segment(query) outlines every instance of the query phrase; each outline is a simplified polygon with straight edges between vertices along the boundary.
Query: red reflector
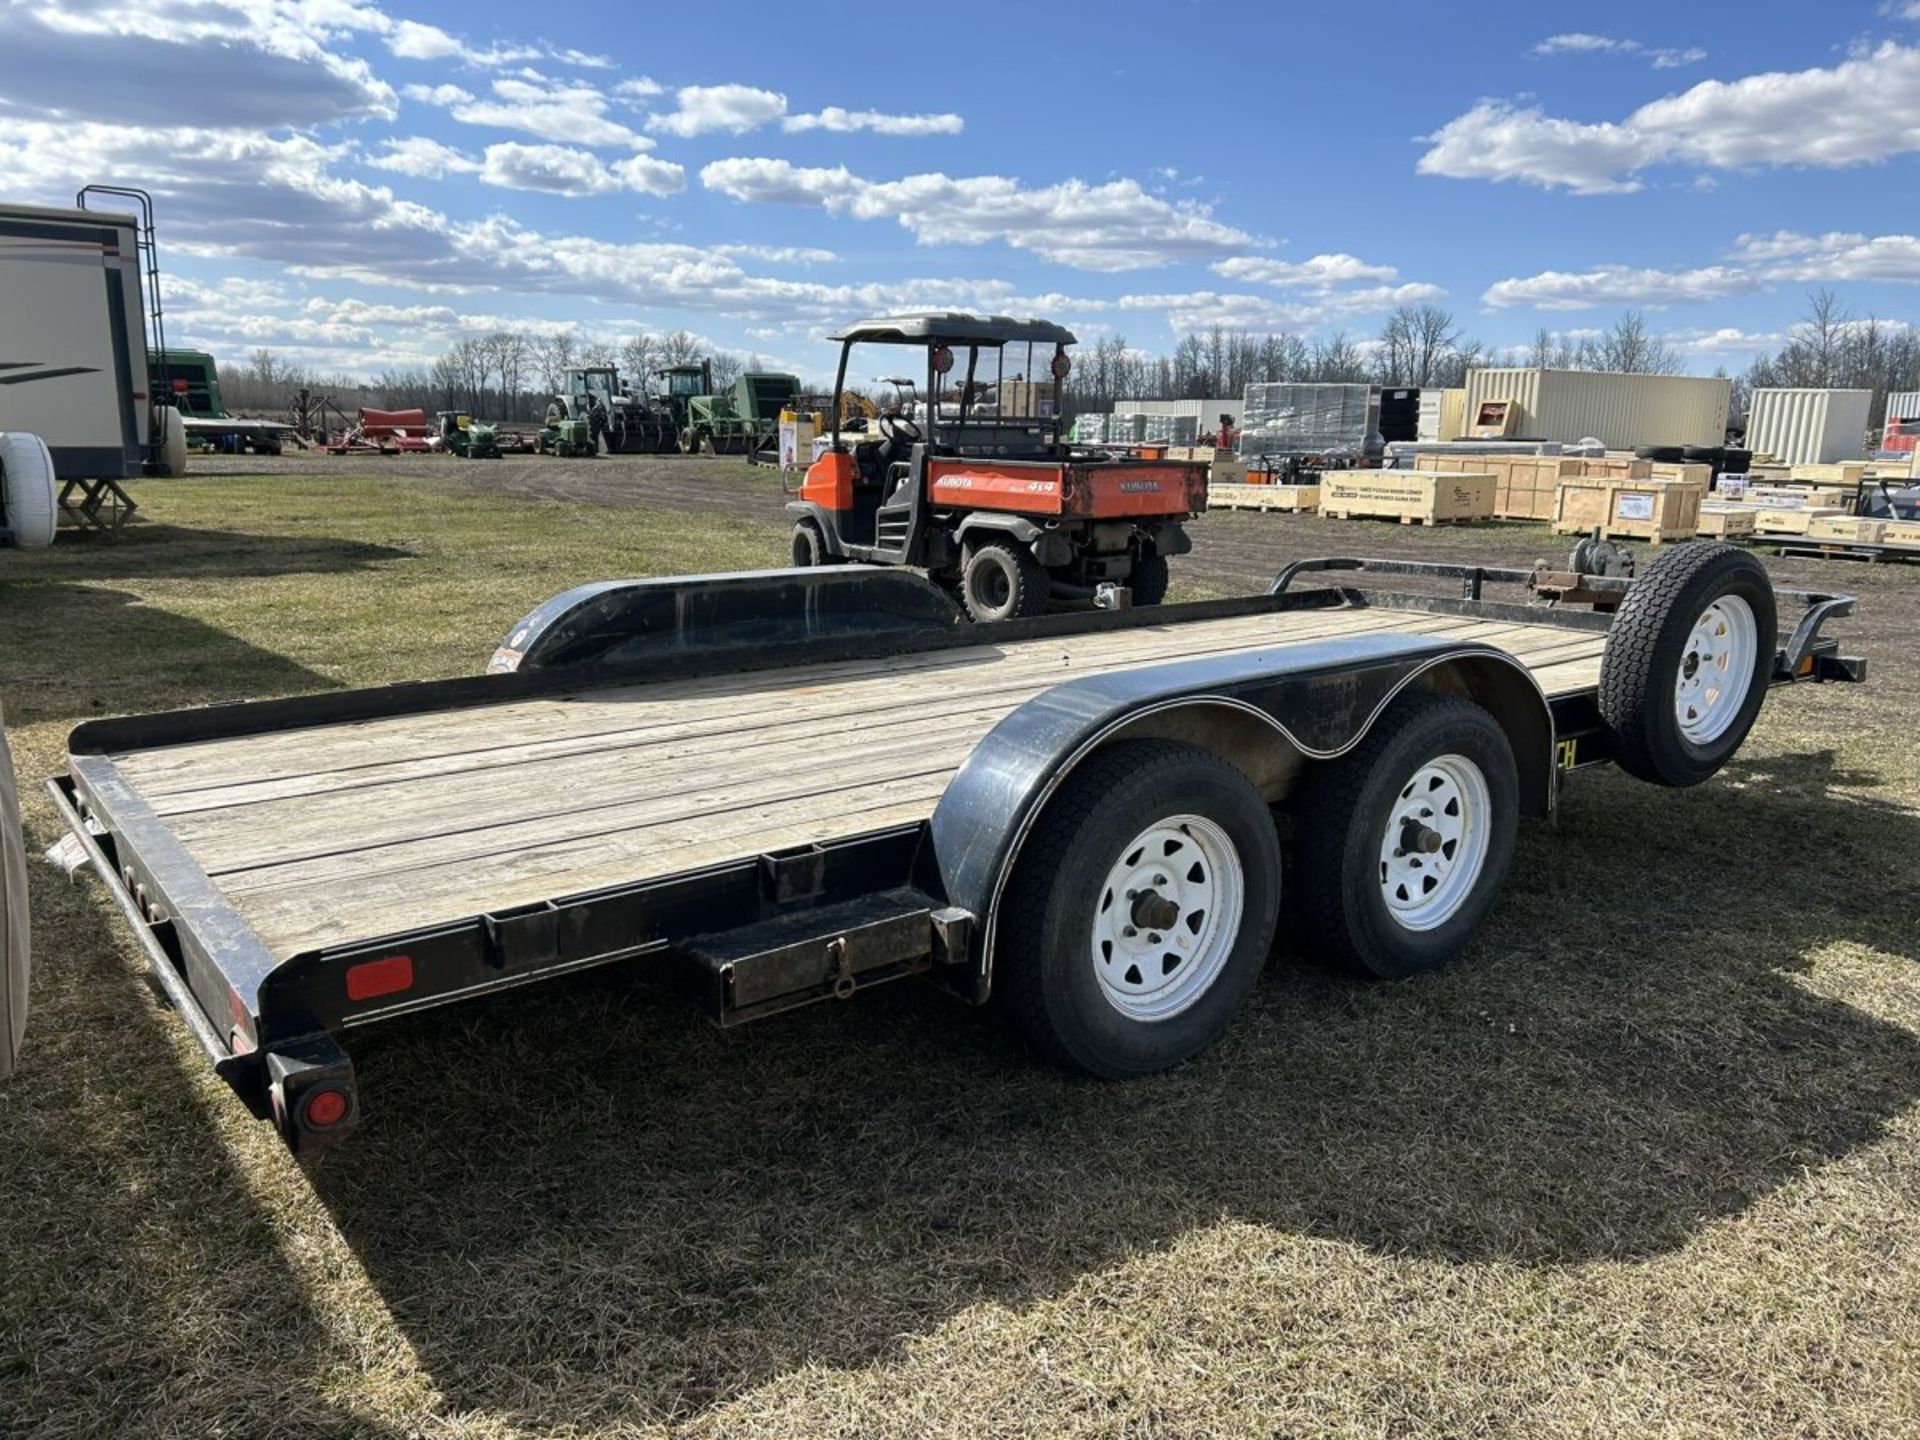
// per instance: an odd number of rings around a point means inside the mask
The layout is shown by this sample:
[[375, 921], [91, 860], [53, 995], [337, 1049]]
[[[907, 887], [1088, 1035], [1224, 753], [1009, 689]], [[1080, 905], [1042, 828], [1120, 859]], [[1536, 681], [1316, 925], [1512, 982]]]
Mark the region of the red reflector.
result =
[[413, 962], [409, 955], [398, 955], [379, 960], [359, 963], [347, 968], [345, 978], [348, 1000], [360, 1001], [409, 990], [414, 982]]
[[184, 394], [188, 393], [189, 387], [189, 383], [186, 379], [176, 378], [171, 383], [171, 387], [174, 393], [179, 394]]
[[338, 1124], [346, 1117], [349, 1107], [349, 1099], [343, 1090], [329, 1086], [316, 1088], [308, 1093], [302, 1108], [304, 1121], [311, 1127], [323, 1129], [330, 1128]]

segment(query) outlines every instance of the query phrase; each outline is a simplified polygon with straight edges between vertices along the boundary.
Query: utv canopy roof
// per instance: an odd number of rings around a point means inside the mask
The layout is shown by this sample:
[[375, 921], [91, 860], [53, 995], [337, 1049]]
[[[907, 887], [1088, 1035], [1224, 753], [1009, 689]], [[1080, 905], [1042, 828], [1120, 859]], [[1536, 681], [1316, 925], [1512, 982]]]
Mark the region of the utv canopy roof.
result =
[[1013, 343], [1029, 343], [1063, 345], [1077, 343], [1073, 332], [1047, 321], [992, 315], [930, 311], [906, 313], [876, 318], [847, 328], [843, 333], [827, 337], [834, 342], [858, 342], [920, 345], [943, 341], [990, 347]]

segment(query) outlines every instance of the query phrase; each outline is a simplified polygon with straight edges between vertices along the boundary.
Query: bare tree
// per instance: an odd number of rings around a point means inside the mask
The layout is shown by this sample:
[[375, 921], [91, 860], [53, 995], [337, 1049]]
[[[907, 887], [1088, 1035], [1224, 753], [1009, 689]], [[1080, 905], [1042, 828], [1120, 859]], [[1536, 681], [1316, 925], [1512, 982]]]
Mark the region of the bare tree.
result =
[[1664, 375], [1676, 375], [1684, 372], [1684, 364], [1678, 353], [1664, 341], [1650, 332], [1643, 313], [1636, 311], [1622, 313], [1600, 343], [1605, 369], [1613, 372]]
[[627, 339], [620, 348], [620, 366], [637, 387], [652, 376], [662, 363], [658, 339], [647, 332], [640, 331]]
[[1389, 316], [1381, 332], [1380, 372], [1383, 383], [1423, 387], [1434, 383], [1436, 374], [1447, 356], [1459, 343], [1460, 335], [1451, 313], [1431, 304], [1398, 306]]
[[684, 330], [675, 330], [660, 337], [659, 346], [663, 364], [672, 365], [696, 362], [702, 357], [702, 348], [697, 337]]
[[545, 392], [549, 395], [557, 394], [565, 389], [565, 373], [579, 364], [579, 353], [582, 342], [579, 336], [571, 331], [558, 331], [546, 335], [536, 342], [536, 355]]
[[718, 393], [727, 389], [739, 378], [743, 369], [742, 358], [736, 352], [717, 350], [709, 357], [714, 391]]

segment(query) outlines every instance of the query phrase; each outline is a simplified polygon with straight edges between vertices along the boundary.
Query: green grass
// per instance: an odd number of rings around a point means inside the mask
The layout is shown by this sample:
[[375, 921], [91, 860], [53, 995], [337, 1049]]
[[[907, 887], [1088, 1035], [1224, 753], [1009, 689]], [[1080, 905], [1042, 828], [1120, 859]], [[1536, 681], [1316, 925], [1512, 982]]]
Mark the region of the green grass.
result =
[[[1920, 1433], [1920, 943], [1911, 865], [1920, 848], [1910, 641], [1891, 623], [1872, 633], [1882, 683], [1781, 696], [1732, 770], [1692, 793], [1659, 792], [1607, 773], [1577, 777], [1557, 825], [1526, 828], [1511, 892], [1472, 951], [1446, 973], [1395, 986], [1354, 983], [1282, 948], [1242, 1021], [1220, 1048], [1174, 1073], [1124, 1087], [1073, 1080], [1028, 1059], [1001, 1023], [908, 985], [724, 1035], [704, 1027], [654, 978], [610, 972], [358, 1033], [351, 1042], [369, 1109], [366, 1129], [309, 1175], [206, 1072], [96, 887], [35, 869], [35, 1007], [23, 1072], [0, 1091], [0, 1433], [185, 1436], [1895, 1436]], [[589, 578], [773, 563], [784, 549], [778, 524], [488, 497], [437, 482], [221, 477], [147, 486], [148, 525], [125, 541], [0, 556], [0, 689], [24, 782], [58, 770], [67, 727], [90, 715], [476, 670], [509, 622], [548, 593]], [[1920, 572], [1876, 577], [1880, 615], [1912, 614]], [[29, 840], [53, 839], [50, 811], [29, 799]], [[1382, 531], [1367, 548], [1426, 545], [1422, 532]]]

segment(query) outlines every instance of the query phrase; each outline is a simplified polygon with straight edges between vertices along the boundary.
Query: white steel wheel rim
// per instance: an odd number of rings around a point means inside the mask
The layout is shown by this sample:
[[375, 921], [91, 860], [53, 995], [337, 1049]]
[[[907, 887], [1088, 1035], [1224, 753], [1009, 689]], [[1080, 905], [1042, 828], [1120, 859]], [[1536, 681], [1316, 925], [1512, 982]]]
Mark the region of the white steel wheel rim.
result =
[[1749, 603], [1737, 596], [1725, 595], [1708, 605], [1692, 626], [1683, 650], [1675, 685], [1675, 715], [1683, 738], [1697, 745], [1709, 745], [1721, 738], [1736, 721], [1751, 688], [1758, 644], [1757, 623]]
[[1221, 826], [1204, 816], [1184, 814], [1167, 817], [1142, 831], [1120, 850], [1096, 897], [1090, 949], [1094, 973], [1104, 998], [1128, 1019], [1149, 1022], [1165, 1020], [1186, 1011], [1212, 987], [1227, 963], [1240, 932], [1246, 893], [1244, 866], [1236, 846]]
[[1390, 915], [1403, 929], [1429, 931], [1451, 920], [1472, 893], [1484, 868], [1491, 841], [1491, 792], [1481, 767], [1462, 755], [1448, 754], [1425, 763], [1405, 784], [1392, 803], [1379, 854], [1379, 884]]

